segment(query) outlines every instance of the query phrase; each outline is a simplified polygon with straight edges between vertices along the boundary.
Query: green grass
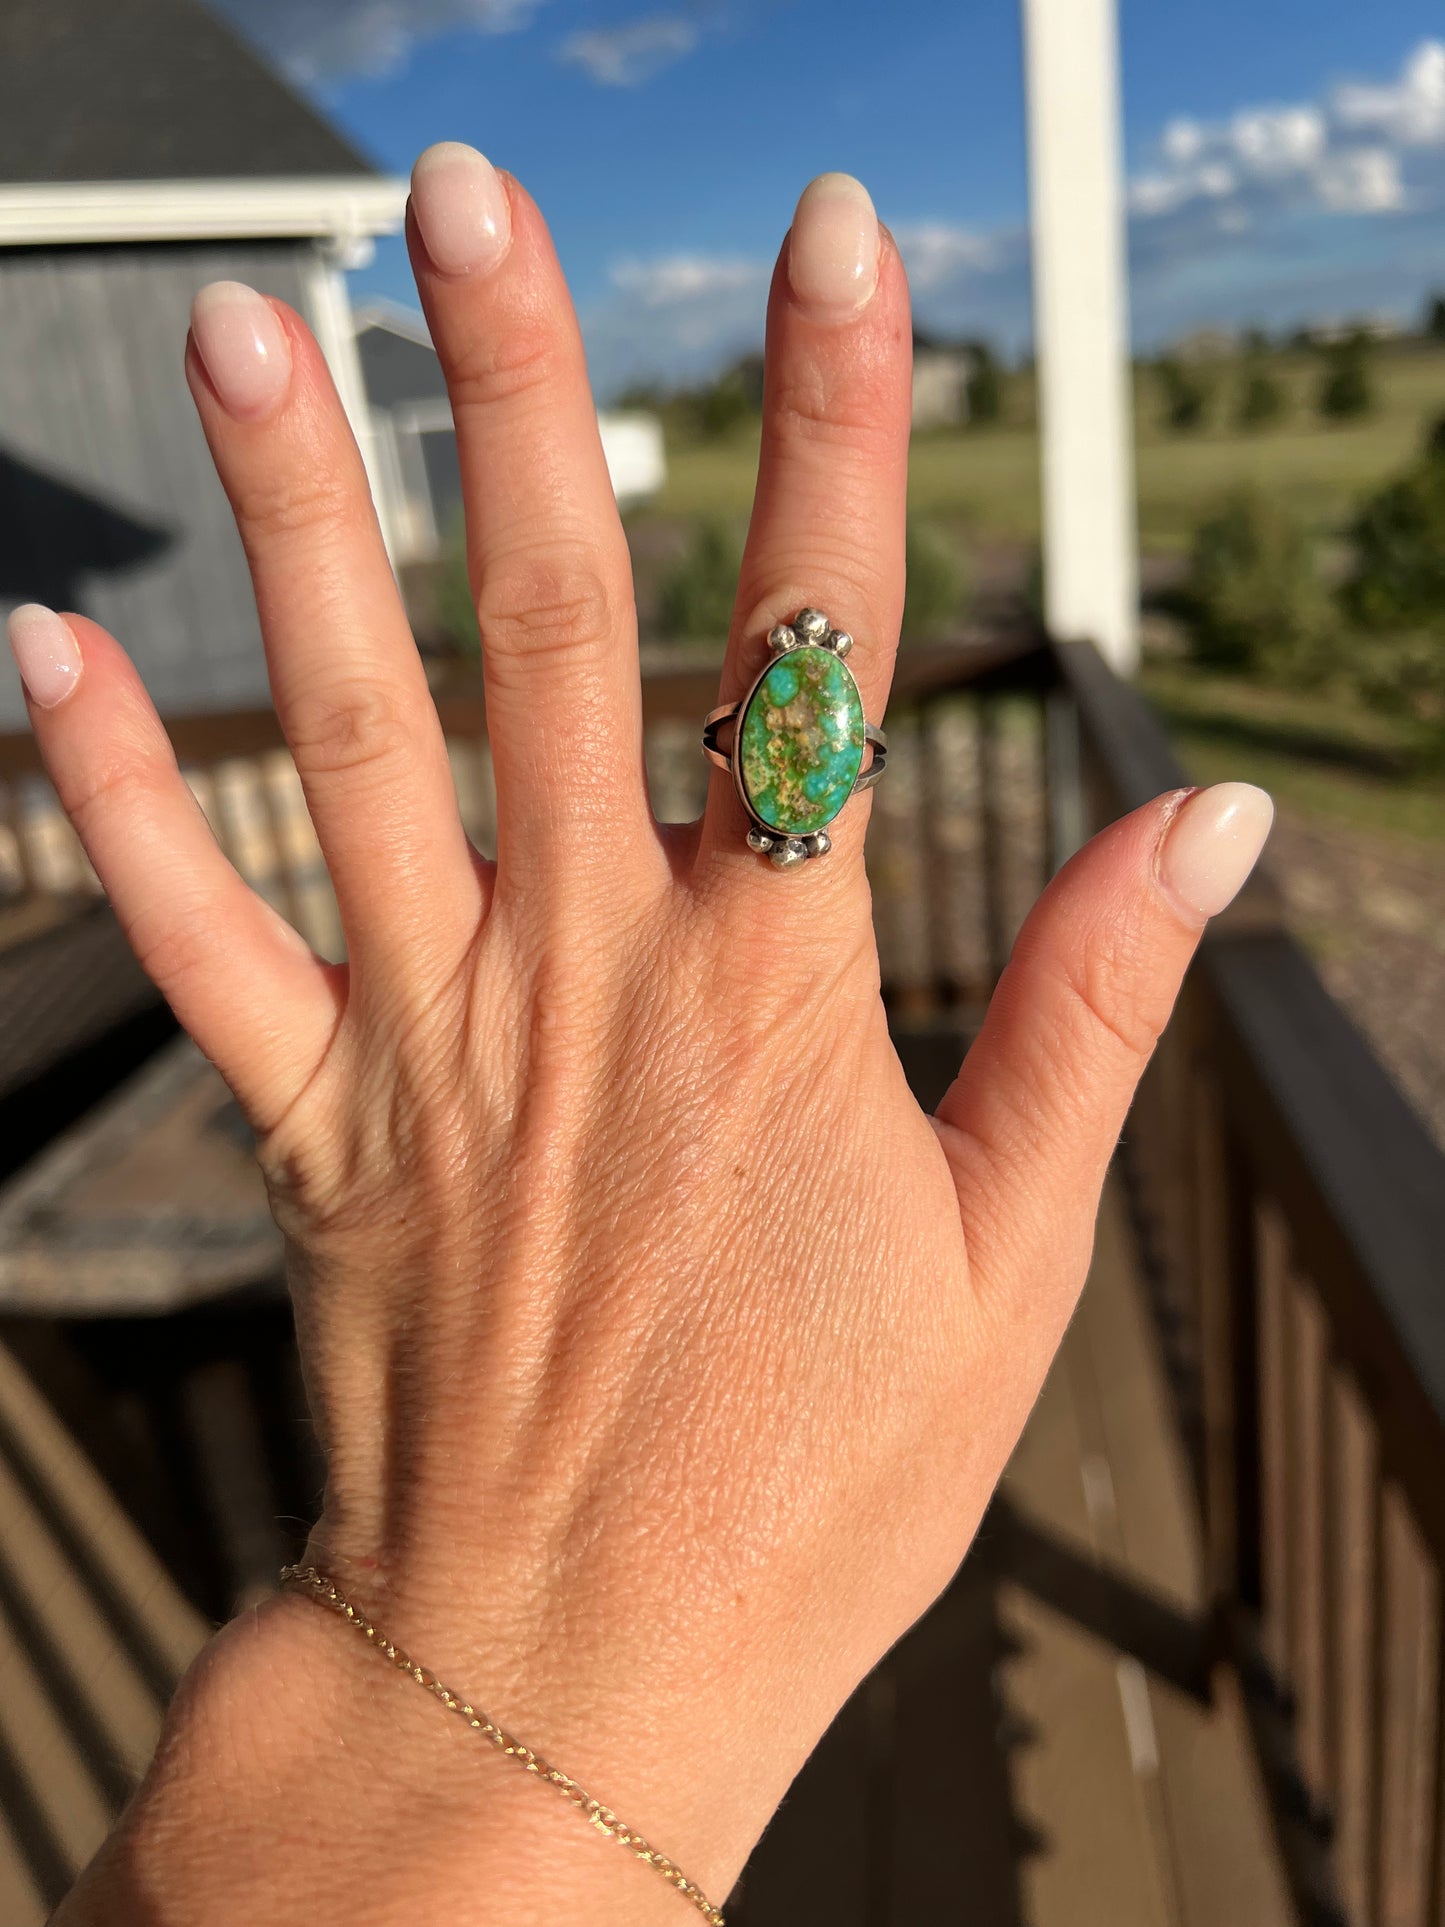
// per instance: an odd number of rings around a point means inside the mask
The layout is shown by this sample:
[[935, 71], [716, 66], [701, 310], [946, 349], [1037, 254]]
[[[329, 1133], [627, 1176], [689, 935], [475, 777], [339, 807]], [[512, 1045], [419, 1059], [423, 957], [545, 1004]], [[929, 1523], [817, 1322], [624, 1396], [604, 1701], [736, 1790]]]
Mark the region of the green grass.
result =
[[[1229, 490], [1250, 483], [1286, 501], [1316, 531], [1336, 530], [1347, 520], [1359, 496], [1404, 464], [1419, 448], [1425, 425], [1445, 410], [1445, 349], [1405, 344], [1379, 351], [1372, 363], [1379, 406], [1360, 421], [1336, 427], [1319, 420], [1311, 404], [1320, 373], [1319, 358], [1305, 354], [1276, 354], [1268, 365], [1290, 398], [1286, 417], [1261, 433], [1239, 432], [1229, 425], [1239, 370], [1222, 363], [1210, 425], [1193, 435], [1170, 435], [1159, 422], [1155, 380], [1147, 369], [1136, 376], [1137, 468], [1141, 543], [1146, 550], [1168, 553], [1184, 545], [1201, 516]], [[1035, 540], [1038, 533], [1038, 466], [1030, 380], [1012, 376], [1006, 424], [988, 428], [932, 431], [915, 437], [910, 464], [910, 504], [917, 513], [955, 525], [974, 540]], [[759, 445], [755, 423], [727, 440], [671, 450], [668, 484], [652, 508], [662, 514], [745, 514], [751, 501]]]
[[1139, 683], [1163, 717], [1190, 777], [1204, 784], [1236, 778], [1262, 784], [1280, 802], [1328, 821], [1439, 845], [1445, 842], [1445, 769], [1441, 763], [1439, 734], [1420, 724], [1362, 709], [1357, 703], [1327, 695], [1292, 692], [1228, 677], [1205, 675], [1171, 666], [1145, 665]]

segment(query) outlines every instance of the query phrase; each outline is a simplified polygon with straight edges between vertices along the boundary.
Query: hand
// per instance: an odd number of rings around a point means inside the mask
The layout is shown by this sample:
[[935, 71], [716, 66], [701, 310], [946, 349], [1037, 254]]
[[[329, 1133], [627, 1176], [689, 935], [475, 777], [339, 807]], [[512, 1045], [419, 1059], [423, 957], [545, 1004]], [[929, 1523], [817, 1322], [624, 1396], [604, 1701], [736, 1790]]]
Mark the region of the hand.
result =
[[[544, 225], [525, 191], [470, 150], [445, 145], [417, 163], [407, 235], [456, 418], [498, 794], [498, 863], [481, 862], [462, 833], [441, 733], [374, 520], [360, 461], [315, 343], [288, 308], [226, 283], [197, 297], [186, 370], [251, 563], [275, 698], [338, 895], [350, 962], [327, 966], [229, 870], [176, 769], [161, 725], [120, 648], [90, 621], [23, 611], [15, 635], [49, 769], [141, 960], [247, 1110], [289, 1253], [302, 1357], [330, 1474], [310, 1553], [396, 1639], [618, 1810], [719, 1901], [797, 1768], [855, 1683], [950, 1579], [1029, 1409], [1085, 1276], [1100, 1185], [1133, 1090], [1205, 920], [1242, 882], [1268, 827], [1268, 802], [1241, 788], [1161, 799], [1088, 845], [1034, 908], [976, 1046], [935, 1118], [907, 1090], [882, 1013], [863, 859], [866, 798], [836, 820], [832, 855], [784, 875], [746, 849], [743, 812], [720, 774], [699, 825], [657, 826], [644, 789], [636, 634], [627, 553], [602, 456], [576, 323]], [[145, 1867], [153, 1920], [266, 1918], [467, 1921], [548, 1918], [567, 1880], [591, 1920], [683, 1919], [685, 1904], [299, 1598], [284, 1598], [222, 1639], [184, 1700], [137, 1819], [90, 1886]], [[867, 716], [882, 716], [902, 607], [911, 330], [903, 268], [858, 184], [828, 175], [804, 194], [770, 294], [762, 461], [721, 694], [743, 693], [774, 622], [813, 602], [851, 630]], [[291, 1859], [237, 1849], [299, 1832], [309, 1851]]]

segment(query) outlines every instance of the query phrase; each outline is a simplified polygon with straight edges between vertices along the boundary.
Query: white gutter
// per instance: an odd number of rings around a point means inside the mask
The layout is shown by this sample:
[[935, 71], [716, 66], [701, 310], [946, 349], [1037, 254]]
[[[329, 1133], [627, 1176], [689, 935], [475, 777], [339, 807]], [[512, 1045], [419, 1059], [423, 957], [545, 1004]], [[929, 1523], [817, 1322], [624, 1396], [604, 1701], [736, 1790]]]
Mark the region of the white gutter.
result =
[[401, 178], [359, 176], [18, 184], [0, 182], [0, 246], [35, 246], [98, 243], [189, 241], [247, 238], [318, 238], [334, 240], [340, 254], [401, 227], [409, 188]]

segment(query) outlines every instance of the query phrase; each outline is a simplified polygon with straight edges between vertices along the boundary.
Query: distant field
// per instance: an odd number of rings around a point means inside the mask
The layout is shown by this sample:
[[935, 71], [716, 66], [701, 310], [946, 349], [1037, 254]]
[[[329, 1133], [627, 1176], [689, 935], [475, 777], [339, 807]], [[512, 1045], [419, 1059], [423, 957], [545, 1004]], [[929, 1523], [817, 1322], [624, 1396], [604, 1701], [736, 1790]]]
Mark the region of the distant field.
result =
[[[1218, 391], [1212, 424], [1197, 434], [1171, 435], [1159, 425], [1155, 380], [1146, 369], [1135, 382], [1141, 543], [1152, 553], [1177, 550], [1212, 503], [1230, 489], [1249, 482], [1286, 501], [1315, 529], [1328, 532], [1344, 523], [1358, 497], [1404, 463], [1418, 447], [1426, 424], [1445, 411], [1445, 349], [1403, 344], [1380, 351], [1373, 360], [1379, 406], [1357, 424], [1328, 426], [1312, 410], [1321, 362], [1309, 354], [1274, 355], [1267, 364], [1291, 398], [1286, 417], [1265, 432], [1241, 433], [1229, 425], [1239, 373], [1231, 364], [1217, 364]], [[1008, 397], [1009, 424], [996, 427], [933, 432], [916, 437], [911, 458], [911, 505], [920, 514], [955, 524], [974, 541], [1035, 539], [1038, 532], [1038, 482], [1031, 381], [1014, 376]], [[669, 452], [669, 483], [653, 509], [663, 514], [744, 516], [750, 503], [757, 458], [757, 429], [748, 426], [733, 439]]]
[[1445, 842], [1445, 768], [1440, 757], [1438, 732], [1404, 718], [1382, 715], [1334, 695], [1296, 693], [1174, 665], [1145, 664], [1138, 683], [1165, 720], [1190, 777], [1204, 783], [1234, 778], [1254, 781], [1320, 824], [1340, 823], [1437, 846]]

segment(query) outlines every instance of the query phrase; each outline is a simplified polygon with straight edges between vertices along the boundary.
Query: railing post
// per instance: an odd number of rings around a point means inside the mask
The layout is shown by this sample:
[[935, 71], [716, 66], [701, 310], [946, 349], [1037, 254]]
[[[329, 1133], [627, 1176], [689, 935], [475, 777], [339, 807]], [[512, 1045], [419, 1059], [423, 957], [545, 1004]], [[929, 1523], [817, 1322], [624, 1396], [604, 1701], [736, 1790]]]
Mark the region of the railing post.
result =
[[1024, 0], [1035, 337], [1042, 456], [1045, 617], [1050, 632], [1060, 640], [1091, 639], [1115, 669], [1126, 674], [1137, 664], [1137, 569], [1115, 0]]

